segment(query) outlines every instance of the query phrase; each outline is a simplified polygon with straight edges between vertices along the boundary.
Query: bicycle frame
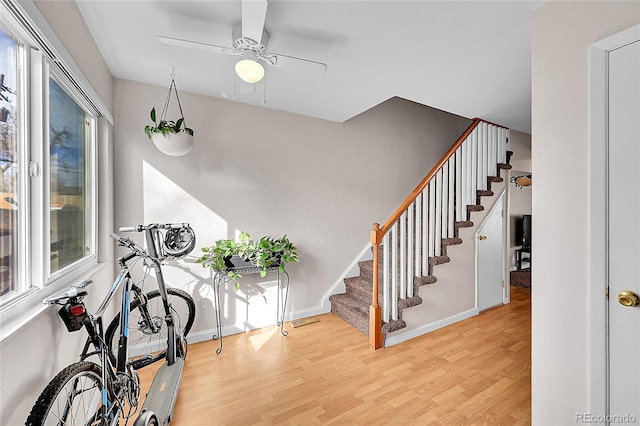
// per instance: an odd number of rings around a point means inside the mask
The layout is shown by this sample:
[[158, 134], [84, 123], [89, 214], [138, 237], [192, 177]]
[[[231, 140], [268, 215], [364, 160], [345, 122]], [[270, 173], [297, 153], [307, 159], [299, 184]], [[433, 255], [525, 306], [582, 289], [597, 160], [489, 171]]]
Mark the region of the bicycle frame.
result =
[[[123, 401], [124, 388], [114, 390], [113, 385], [117, 383], [117, 379], [120, 374], [128, 375], [127, 370], [128, 349], [127, 340], [129, 333], [128, 320], [130, 305], [130, 296], [133, 286], [133, 280], [125, 263], [138, 255], [131, 253], [118, 259], [121, 266], [121, 271], [117, 277], [94, 315], [85, 321], [84, 326], [89, 336], [80, 357], [82, 361], [91, 356], [96, 355], [100, 358], [102, 367], [102, 377], [101, 404], [100, 413], [103, 419], [110, 419], [110, 425], [117, 425], [123, 412], [123, 406], [119, 403], [109, 405], [109, 391], [118, 392], [113, 402]], [[122, 288], [120, 335], [117, 354], [115, 355], [109, 351], [108, 346], [104, 340], [104, 331], [102, 321], [102, 315], [120, 287]], [[92, 343], [95, 351], [89, 352], [89, 347]]]

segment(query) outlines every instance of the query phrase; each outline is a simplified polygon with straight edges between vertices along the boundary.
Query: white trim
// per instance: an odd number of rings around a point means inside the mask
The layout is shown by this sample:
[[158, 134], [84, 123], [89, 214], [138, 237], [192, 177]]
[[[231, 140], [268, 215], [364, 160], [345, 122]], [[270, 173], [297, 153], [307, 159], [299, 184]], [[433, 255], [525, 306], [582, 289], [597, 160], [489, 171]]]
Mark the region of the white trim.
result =
[[607, 304], [604, 297], [607, 284], [607, 200], [602, 194], [606, 194], [607, 162], [607, 135], [608, 109], [607, 98], [608, 76], [608, 52], [640, 39], [640, 24], [594, 43], [589, 46], [588, 71], [588, 112], [589, 200], [588, 222], [589, 230], [588, 257], [589, 271], [588, 280], [589, 316], [590, 320], [588, 334], [589, 360], [588, 377], [590, 401], [589, 412], [608, 413], [607, 340]]
[[474, 308], [437, 321], [432, 322], [404, 332], [398, 333], [398, 332], [387, 336], [385, 340], [385, 347], [389, 347], [423, 335], [430, 332], [450, 325], [477, 315], [479, 312], [477, 308]]

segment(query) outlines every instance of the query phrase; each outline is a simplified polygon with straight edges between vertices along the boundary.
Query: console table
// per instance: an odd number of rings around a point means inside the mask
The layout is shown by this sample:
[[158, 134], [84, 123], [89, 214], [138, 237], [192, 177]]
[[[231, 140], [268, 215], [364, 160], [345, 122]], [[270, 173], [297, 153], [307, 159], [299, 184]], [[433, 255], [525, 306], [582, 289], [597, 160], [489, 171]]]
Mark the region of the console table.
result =
[[[259, 274], [263, 269], [255, 266], [241, 266], [237, 267], [231, 267], [216, 271], [213, 277], [214, 301], [214, 305], [216, 320], [216, 334], [213, 335], [213, 340], [219, 340], [220, 345], [215, 354], [220, 354], [222, 350], [222, 321], [220, 295], [220, 288], [231, 282], [236, 282], [237, 278], [229, 277], [229, 272], [234, 272], [243, 276], [253, 274]], [[284, 319], [289, 286], [289, 275], [287, 271], [279, 265], [275, 265], [267, 268], [267, 274], [276, 275], [278, 284], [277, 295], [276, 321], [282, 335], [287, 337], [288, 333], [284, 328]]]

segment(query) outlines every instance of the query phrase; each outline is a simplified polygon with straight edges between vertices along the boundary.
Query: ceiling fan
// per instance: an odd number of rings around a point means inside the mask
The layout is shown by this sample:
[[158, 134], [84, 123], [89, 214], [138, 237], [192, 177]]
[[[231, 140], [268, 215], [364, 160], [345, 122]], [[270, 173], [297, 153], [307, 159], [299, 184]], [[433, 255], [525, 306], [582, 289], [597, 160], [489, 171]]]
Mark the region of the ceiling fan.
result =
[[264, 27], [267, 8], [267, 0], [242, 0], [242, 18], [241, 25], [237, 25], [232, 29], [233, 47], [226, 47], [205, 43], [162, 36], [157, 37], [160, 43], [169, 46], [194, 49], [228, 55], [241, 56], [235, 66], [235, 71], [239, 78], [248, 83], [257, 83], [265, 76], [265, 70], [263, 64], [269, 66], [290, 69], [308, 76], [318, 78], [323, 76], [328, 68], [324, 63], [267, 51], [269, 36]]

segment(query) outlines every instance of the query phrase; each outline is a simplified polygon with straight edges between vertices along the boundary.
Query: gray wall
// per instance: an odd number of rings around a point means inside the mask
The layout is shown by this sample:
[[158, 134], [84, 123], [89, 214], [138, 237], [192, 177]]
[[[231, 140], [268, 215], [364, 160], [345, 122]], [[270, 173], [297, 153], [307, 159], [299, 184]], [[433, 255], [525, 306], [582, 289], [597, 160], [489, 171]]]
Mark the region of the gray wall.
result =
[[[395, 97], [343, 124], [180, 92], [182, 106], [189, 126], [194, 129], [196, 140], [193, 151], [182, 157], [170, 157], [159, 152], [143, 133], [150, 107], [162, 105], [167, 89], [128, 81], [117, 81], [115, 98], [116, 122], [115, 148], [116, 178], [116, 226], [150, 222], [180, 221], [192, 223], [198, 238], [197, 248], [209, 245], [222, 238], [232, 238], [240, 231], [246, 231], [254, 237], [287, 235], [298, 246], [301, 262], [288, 267], [291, 277], [291, 290], [288, 306], [289, 317], [302, 317], [322, 311], [321, 300], [367, 243], [372, 222], [385, 220], [464, 130], [471, 121]], [[275, 320], [275, 301], [272, 287], [256, 286], [250, 282], [238, 293], [230, 285], [223, 296], [225, 332], [229, 333], [272, 324]], [[179, 267], [168, 267], [171, 284], [185, 289], [197, 299], [199, 308], [193, 339], [208, 338], [214, 326], [209, 272], [187, 260]]]
[[535, 225], [533, 230], [532, 323], [532, 422], [539, 425], [574, 424], [578, 413], [606, 414], [591, 411], [590, 396], [602, 392], [602, 384], [592, 382], [590, 372], [594, 369], [604, 369], [604, 365], [592, 365], [589, 346], [592, 333], [590, 329], [589, 222], [589, 190], [588, 45], [640, 22], [640, 2], [571, 2], [551, 1], [534, 11], [532, 25], [532, 118], [533, 210]]

